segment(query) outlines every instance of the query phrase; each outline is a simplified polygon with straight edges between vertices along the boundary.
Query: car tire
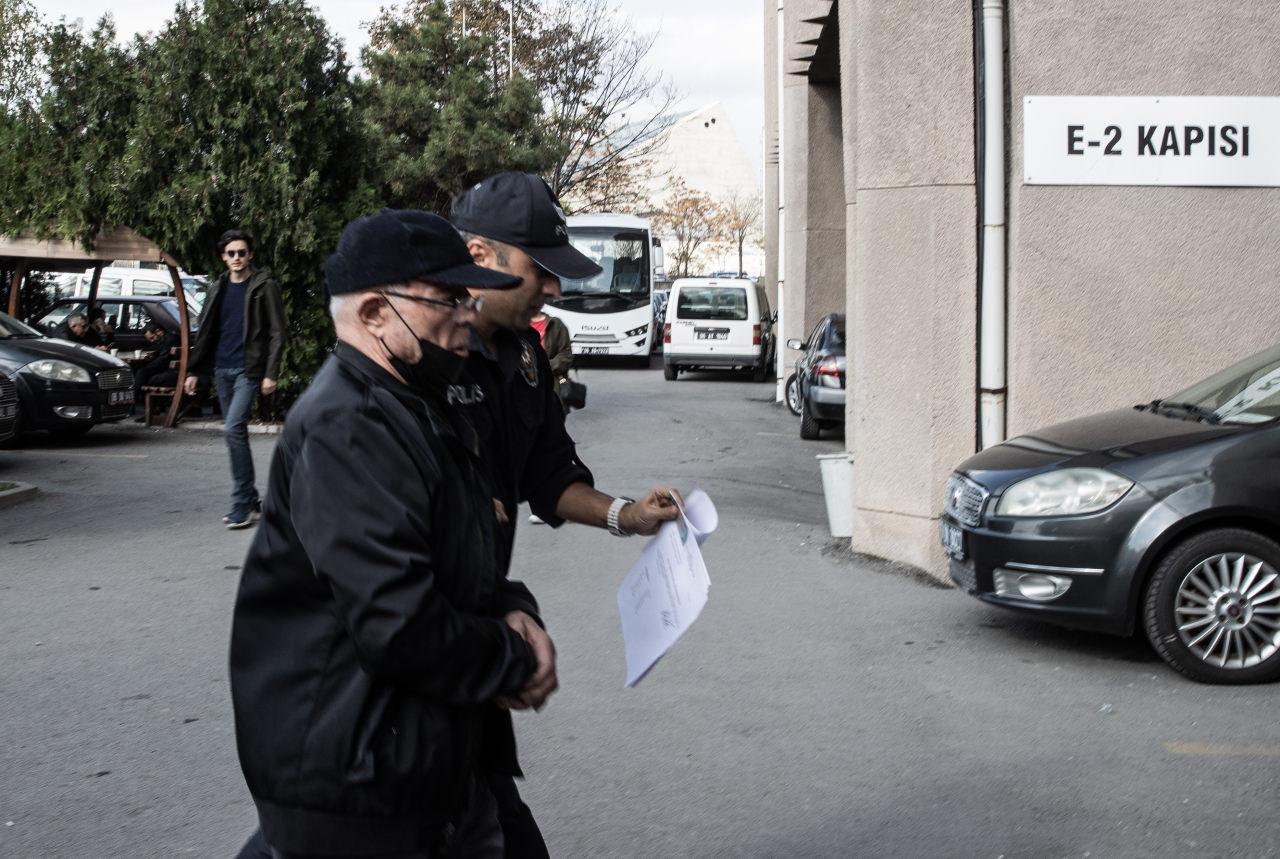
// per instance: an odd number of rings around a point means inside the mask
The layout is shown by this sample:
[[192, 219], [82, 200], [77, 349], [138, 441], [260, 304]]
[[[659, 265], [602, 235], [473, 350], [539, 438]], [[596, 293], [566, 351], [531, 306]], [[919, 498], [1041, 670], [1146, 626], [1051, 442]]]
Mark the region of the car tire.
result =
[[1148, 584], [1143, 600], [1143, 624], [1154, 649], [1173, 669], [1198, 682], [1221, 684], [1265, 683], [1280, 679], [1280, 544], [1253, 531], [1237, 528], [1219, 528], [1197, 534], [1175, 545], [1160, 560]]
[[787, 379], [784, 388], [784, 397], [787, 406], [794, 416], [801, 416], [801, 409], [799, 380], [797, 374], [793, 373]]
[[819, 438], [820, 432], [820, 424], [810, 413], [807, 401], [802, 398], [801, 403], [800, 426], [800, 437], [805, 440], [815, 440]]
[[664, 378], [668, 381], [676, 381], [678, 374], [678, 368], [672, 364], [664, 364]]

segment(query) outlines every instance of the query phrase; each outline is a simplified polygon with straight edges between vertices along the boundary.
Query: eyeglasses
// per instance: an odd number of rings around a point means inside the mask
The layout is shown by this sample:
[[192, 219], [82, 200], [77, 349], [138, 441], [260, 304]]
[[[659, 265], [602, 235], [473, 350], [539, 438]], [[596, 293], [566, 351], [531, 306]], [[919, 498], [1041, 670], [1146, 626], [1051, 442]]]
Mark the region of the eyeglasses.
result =
[[445, 307], [455, 312], [466, 311], [479, 311], [483, 305], [483, 298], [470, 296], [463, 298], [455, 298], [444, 300], [410, 295], [398, 292], [386, 291], [383, 295], [394, 296], [417, 302]]
[[247, 249], [238, 249], [236, 250], [228, 250], [224, 251], [224, 255], [228, 258], [244, 258], [248, 256], [249, 252]]

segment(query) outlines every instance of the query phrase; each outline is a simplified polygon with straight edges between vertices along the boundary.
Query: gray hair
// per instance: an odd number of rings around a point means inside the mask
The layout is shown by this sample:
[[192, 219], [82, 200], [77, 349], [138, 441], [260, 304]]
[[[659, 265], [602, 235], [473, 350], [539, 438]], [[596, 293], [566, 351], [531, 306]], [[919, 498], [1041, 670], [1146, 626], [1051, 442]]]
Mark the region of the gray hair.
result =
[[404, 283], [391, 283], [352, 292], [331, 296], [329, 304], [329, 313], [336, 324], [340, 317], [348, 315], [362, 296], [369, 293], [381, 293], [387, 290], [400, 290], [408, 285]]
[[466, 242], [476, 240], [492, 249], [498, 264], [505, 267], [509, 265], [510, 253], [513, 245], [473, 233], [459, 230], [459, 233]]
[[88, 324], [88, 318], [86, 314], [81, 312], [71, 313], [66, 319], [68, 326], [78, 321]]

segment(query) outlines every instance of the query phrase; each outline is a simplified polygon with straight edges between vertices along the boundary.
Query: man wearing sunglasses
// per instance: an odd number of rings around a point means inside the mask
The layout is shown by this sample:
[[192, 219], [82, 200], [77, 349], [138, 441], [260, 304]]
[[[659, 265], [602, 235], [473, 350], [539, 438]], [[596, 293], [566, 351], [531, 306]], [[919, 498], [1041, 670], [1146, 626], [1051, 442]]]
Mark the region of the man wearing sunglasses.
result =
[[[505, 522], [504, 562], [510, 565], [518, 502], [528, 501], [534, 515], [555, 528], [568, 521], [606, 528], [616, 536], [653, 535], [662, 523], [677, 518], [676, 490], [663, 486], [652, 489], [639, 500], [611, 496], [595, 489], [592, 474], [578, 458], [573, 440], [568, 434], [549, 362], [530, 323], [548, 298], [560, 296], [560, 278], [580, 279], [598, 274], [602, 269], [570, 244], [564, 213], [547, 183], [535, 174], [507, 172], [476, 183], [455, 201], [450, 218], [466, 240], [473, 260], [482, 267], [516, 276], [521, 280], [513, 290], [488, 296], [473, 326], [470, 355], [460, 382], [451, 388], [450, 398], [477, 430], [496, 488], [495, 502]], [[547, 857], [547, 850], [531, 812], [518, 796], [512, 772], [505, 778], [495, 777], [491, 785], [499, 803], [508, 857]]]
[[229, 674], [239, 757], [262, 826], [240, 857], [351, 857], [425, 859], [440, 856], [501, 858], [504, 840], [485, 772], [515, 767], [510, 710], [540, 706], [556, 687], [552, 646], [528, 589], [507, 579], [495, 548], [500, 540], [492, 493], [474, 432], [447, 403], [447, 392], [466, 360], [469, 329], [482, 302], [467, 292], [495, 296], [517, 284], [516, 278], [474, 266], [463, 241], [445, 219], [423, 212], [386, 210], [351, 222], [326, 265], [325, 280], [338, 341], [332, 354], [290, 413], [273, 458], [262, 525], [248, 553], [235, 604]]
[[209, 288], [200, 316], [199, 329], [191, 351], [184, 391], [194, 396], [200, 376], [214, 375], [224, 423], [224, 435], [230, 458], [233, 487], [229, 512], [221, 519], [227, 528], [234, 530], [250, 527], [258, 518], [261, 510], [247, 428], [254, 398], [260, 391], [264, 396], [274, 393], [285, 342], [285, 319], [281, 290], [271, 272], [253, 267], [253, 239], [247, 232], [235, 229], [224, 232], [217, 245], [227, 269]]

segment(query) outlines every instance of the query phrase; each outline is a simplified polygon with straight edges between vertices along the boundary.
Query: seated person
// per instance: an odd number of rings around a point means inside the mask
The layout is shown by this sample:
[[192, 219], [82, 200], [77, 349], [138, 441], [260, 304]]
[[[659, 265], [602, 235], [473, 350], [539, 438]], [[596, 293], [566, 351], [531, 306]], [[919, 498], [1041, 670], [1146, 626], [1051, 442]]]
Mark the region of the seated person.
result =
[[89, 313], [90, 327], [97, 331], [104, 346], [109, 347], [113, 345], [115, 330], [114, 321], [107, 316], [101, 307], [95, 306]]
[[147, 362], [134, 369], [135, 403], [141, 403], [143, 399], [142, 388], [146, 386], [167, 387], [176, 387], [177, 379], [177, 370], [169, 366], [177, 357], [171, 351], [180, 345], [180, 339], [176, 333], [167, 331], [160, 325], [153, 323], [144, 330], [143, 335], [154, 354]]
[[108, 348], [104, 343], [98, 330], [90, 326], [88, 318], [84, 313], [72, 313], [64, 321], [55, 327], [51, 336], [107, 352]]

